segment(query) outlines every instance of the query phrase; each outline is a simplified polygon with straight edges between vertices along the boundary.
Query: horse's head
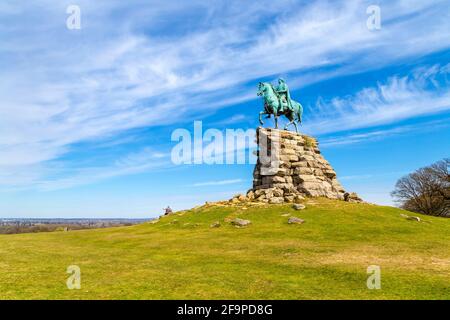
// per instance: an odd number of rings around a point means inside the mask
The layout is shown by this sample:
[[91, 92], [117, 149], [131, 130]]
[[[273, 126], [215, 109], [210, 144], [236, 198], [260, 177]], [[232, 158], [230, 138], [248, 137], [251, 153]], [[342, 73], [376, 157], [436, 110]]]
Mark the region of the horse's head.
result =
[[260, 96], [262, 96], [266, 90], [267, 88], [266, 89], [266, 84], [262, 82], [259, 82], [258, 87], [257, 95]]

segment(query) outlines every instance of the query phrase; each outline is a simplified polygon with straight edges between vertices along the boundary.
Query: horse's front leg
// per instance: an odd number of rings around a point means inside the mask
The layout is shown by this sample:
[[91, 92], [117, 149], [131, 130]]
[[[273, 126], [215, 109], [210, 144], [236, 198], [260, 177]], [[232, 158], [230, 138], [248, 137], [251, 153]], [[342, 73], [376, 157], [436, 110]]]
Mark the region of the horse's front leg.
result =
[[262, 120], [262, 115], [264, 114], [268, 114], [264, 111], [261, 111], [259, 114], [259, 121], [262, 126], [264, 124]]
[[275, 106], [273, 108], [273, 113], [275, 124], [275, 129], [278, 129], [278, 119], [279, 115], [278, 112], [278, 108], [279, 107]]

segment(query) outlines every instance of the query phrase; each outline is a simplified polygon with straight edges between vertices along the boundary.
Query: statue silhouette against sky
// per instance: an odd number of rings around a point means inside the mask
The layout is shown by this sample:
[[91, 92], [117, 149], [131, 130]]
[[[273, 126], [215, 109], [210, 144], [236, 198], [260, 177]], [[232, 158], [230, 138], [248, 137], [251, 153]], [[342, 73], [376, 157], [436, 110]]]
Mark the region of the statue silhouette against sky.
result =
[[276, 88], [270, 83], [259, 82], [257, 95], [263, 97], [264, 105], [264, 110], [259, 113], [259, 123], [263, 126], [262, 115], [267, 115], [267, 119], [272, 115], [274, 116], [275, 124], [275, 128], [278, 129], [278, 117], [283, 115], [290, 121], [284, 128], [286, 131], [290, 125], [293, 124], [295, 128], [296, 132], [298, 132], [298, 128], [297, 124], [301, 124], [302, 122], [303, 106], [298, 102], [291, 99], [289, 89], [284, 79], [280, 78], [278, 81], [278, 85]]

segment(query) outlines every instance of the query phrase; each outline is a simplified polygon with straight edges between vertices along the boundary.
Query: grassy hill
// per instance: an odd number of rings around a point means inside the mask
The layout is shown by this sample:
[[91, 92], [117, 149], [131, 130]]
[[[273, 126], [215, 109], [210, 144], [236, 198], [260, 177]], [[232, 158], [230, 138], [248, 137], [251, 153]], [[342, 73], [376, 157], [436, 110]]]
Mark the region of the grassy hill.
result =
[[[407, 220], [399, 214], [406, 212], [395, 208], [314, 198], [306, 203], [307, 209], [297, 212], [288, 205], [253, 206], [241, 205], [234, 207], [206, 206], [164, 217], [158, 223], [105, 229], [0, 236], [0, 299], [26, 298], [51, 299], [319, 299], [450, 299], [450, 219], [420, 216], [423, 222]], [[69, 265], [79, 265], [82, 273], [81, 290], [68, 290], [66, 286], [66, 270]], [[381, 290], [369, 290], [366, 286], [368, 265], [379, 265], [381, 269]], [[250, 227], [238, 228], [225, 221], [235, 217], [252, 220]], [[288, 225], [286, 212], [306, 220], [303, 225]], [[215, 221], [222, 222], [219, 228], [209, 227]]]

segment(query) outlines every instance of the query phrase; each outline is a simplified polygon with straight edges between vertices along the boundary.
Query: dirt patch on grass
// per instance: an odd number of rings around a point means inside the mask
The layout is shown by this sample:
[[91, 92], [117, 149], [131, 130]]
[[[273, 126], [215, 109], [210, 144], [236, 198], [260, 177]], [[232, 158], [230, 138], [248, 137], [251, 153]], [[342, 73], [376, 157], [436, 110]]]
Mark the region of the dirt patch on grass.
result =
[[399, 268], [400, 269], [421, 269], [425, 268], [437, 271], [448, 271], [450, 275], [450, 257], [437, 257], [426, 254], [420, 255], [407, 251], [400, 252], [395, 250], [390, 250], [385, 248], [369, 246], [371, 247], [361, 247], [357, 249], [346, 249], [340, 252], [328, 255], [321, 256], [320, 264], [329, 265], [350, 264], [367, 266], [372, 265], [376, 265]]

